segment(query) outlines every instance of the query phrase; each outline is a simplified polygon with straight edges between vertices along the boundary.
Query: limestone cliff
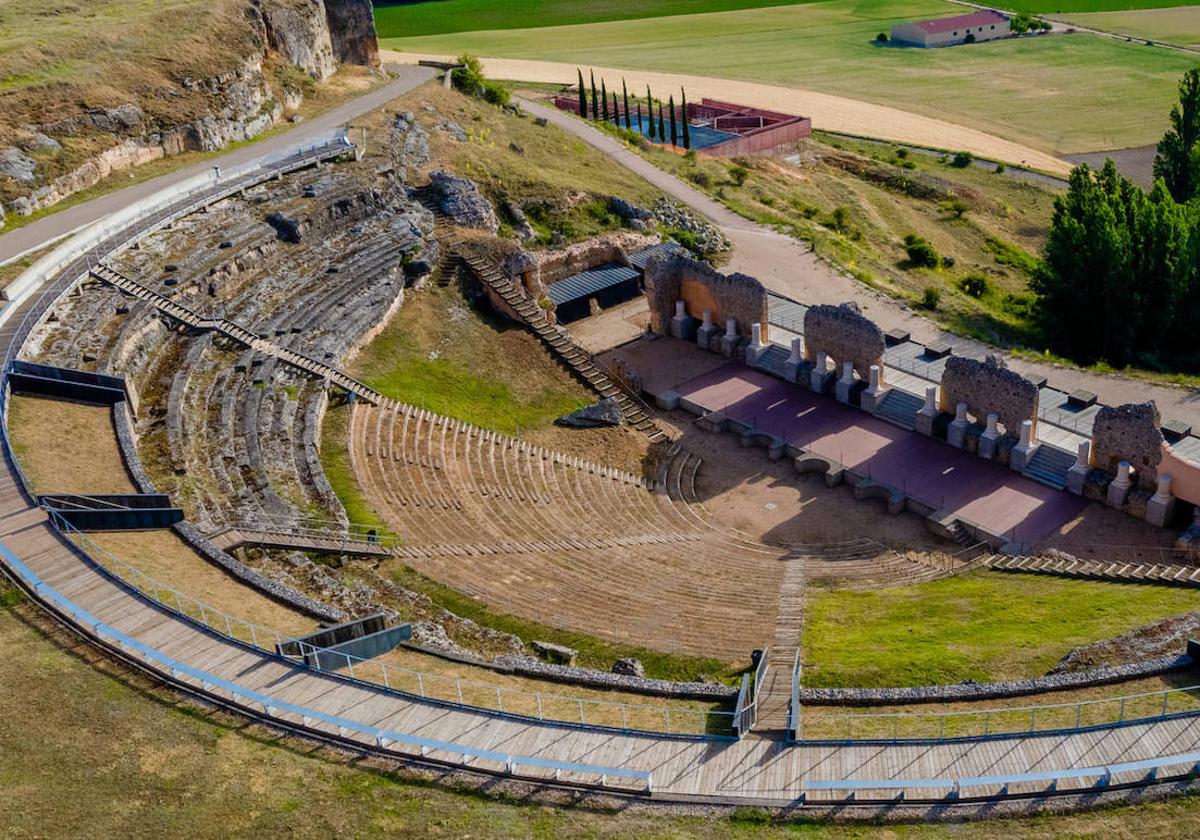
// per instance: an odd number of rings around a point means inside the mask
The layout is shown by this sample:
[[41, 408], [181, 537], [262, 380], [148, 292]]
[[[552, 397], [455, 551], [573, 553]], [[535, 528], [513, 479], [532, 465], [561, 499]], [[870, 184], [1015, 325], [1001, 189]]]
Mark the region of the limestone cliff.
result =
[[0, 94], [0, 229], [6, 213], [29, 215], [93, 185], [109, 174], [183, 151], [214, 151], [234, 142], [253, 138], [296, 111], [314, 83], [329, 79], [340, 63], [375, 65], [378, 57], [371, 4], [368, 0], [207, 0], [212, 22], [168, 60], [151, 52], [130, 55], [124, 64], [114, 64], [102, 88], [85, 82], [48, 84]]

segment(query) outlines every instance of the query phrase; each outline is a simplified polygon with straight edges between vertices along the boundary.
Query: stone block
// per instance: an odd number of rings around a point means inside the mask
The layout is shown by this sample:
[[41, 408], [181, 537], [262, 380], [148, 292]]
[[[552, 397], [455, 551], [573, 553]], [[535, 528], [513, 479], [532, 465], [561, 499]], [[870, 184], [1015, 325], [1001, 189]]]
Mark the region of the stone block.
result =
[[1167, 440], [1171, 442], [1176, 442], [1187, 436], [1191, 433], [1192, 429], [1191, 425], [1183, 421], [1176, 419], [1168, 419], [1163, 421], [1160, 428], [1162, 433]]
[[530, 643], [534, 651], [540, 656], [551, 662], [562, 665], [575, 666], [578, 655], [578, 650], [566, 646], [548, 642], [535, 640]]
[[1069, 394], [1067, 401], [1071, 407], [1083, 409], [1091, 406], [1095, 404], [1098, 398], [1095, 393], [1082, 389], [1077, 389]]
[[897, 328], [890, 330], [885, 333], [885, 342], [886, 346], [894, 346], [908, 342], [910, 339], [910, 335], [909, 331]]
[[952, 349], [950, 345], [944, 341], [939, 340], [926, 345], [925, 351], [924, 355], [928, 358], [935, 359], [939, 359], [948, 356], [952, 353]]
[[656, 405], [663, 410], [674, 410], [679, 408], [680, 400], [680, 396], [678, 392], [674, 390], [666, 390], [655, 396]]

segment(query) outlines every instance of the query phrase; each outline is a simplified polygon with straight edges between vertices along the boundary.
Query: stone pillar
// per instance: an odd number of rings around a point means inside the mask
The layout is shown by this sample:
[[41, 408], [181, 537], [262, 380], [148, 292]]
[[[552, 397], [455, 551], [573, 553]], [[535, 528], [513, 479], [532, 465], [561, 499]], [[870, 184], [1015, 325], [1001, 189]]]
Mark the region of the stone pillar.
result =
[[1124, 504], [1132, 485], [1131, 475], [1132, 467], [1128, 461], [1120, 461], [1118, 467], [1116, 478], [1109, 484], [1107, 494], [1107, 504], [1113, 507], [1121, 508]]
[[695, 336], [695, 320], [687, 315], [685, 301], [677, 300], [675, 304], [675, 313], [670, 323], [669, 331], [672, 336], [691, 341]]
[[1039, 446], [1034, 437], [1032, 420], [1025, 420], [1021, 422], [1019, 443], [1014, 448], [1011, 454], [1010, 465], [1016, 471], [1023, 472], [1036, 452]]
[[791, 349], [789, 357], [784, 368], [785, 378], [790, 382], [797, 382], [800, 372], [804, 364], [803, 347], [802, 337], [794, 337], [791, 342]]
[[969, 425], [967, 417], [967, 404], [959, 402], [956, 407], [956, 416], [949, 426], [947, 436], [947, 442], [960, 449], [964, 447], [966, 431]]
[[452, 86], [452, 75], [453, 71], [449, 69], [444, 72], [443, 81], [443, 86], [445, 90], [450, 90]]
[[915, 421], [916, 432], [932, 437], [933, 431], [933, 423], [938, 413], [936, 401], [937, 386], [926, 386], [925, 405], [918, 411]]
[[821, 393], [827, 393], [832, 375], [828, 370], [828, 358], [826, 353], [822, 351], [817, 354], [816, 360], [813, 368], [810, 373], [810, 387], [814, 392]]
[[1068, 470], [1067, 479], [1067, 488], [1069, 492], [1078, 495], [1083, 495], [1086, 480], [1090, 467], [1090, 441], [1081, 441], [1078, 446], [1076, 463]]
[[1166, 527], [1172, 517], [1175, 501], [1171, 491], [1171, 476], [1167, 474], [1160, 474], [1157, 480], [1156, 493], [1147, 501], [1146, 520], [1157, 527]]
[[762, 340], [762, 324], [757, 322], [751, 325], [751, 340], [745, 351], [745, 362], [749, 365], [754, 365], [765, 350], [766, 346]]
[[872, 413], [877, 413], [882, 402], [888, 390], [883, 381], [883, 369], [881, 365], [872, 365], [869, 370], [869, 387], [863, 392], [861, 405], [864, 409]]
[[703, 315], [703, 321], [701, 325], [697, 330], [696, 339], [698, 346], [706, 350], [711, 349], [712, 338], [719, 334], [720, 330], [713, 322], [712, 314], [711, 310], [704, 310]]
[[1000, 437], [998, 429], [998, 415], [990, 412], [987, 416], [987, 426], [980, 438], [979, 445], [979, 456], [990, 459], [995, 457], [997, 446], [997, 442]]
[[722, 339], [722, 354], [726, 356], [732, 356], [735, 349], [740, 342], [740, 338], [737, 331], [737, 325], [735, 319], [729, 318], [726, 322], [726, 331]]
[[841, 367], [841, 374], [836, 383], [836, 389], [835, 394], [838, 401], [844, 403], [849, 404], [851, 391], [856, 382], [854, 375], [852, 362], [848, 361], [843, 361]]

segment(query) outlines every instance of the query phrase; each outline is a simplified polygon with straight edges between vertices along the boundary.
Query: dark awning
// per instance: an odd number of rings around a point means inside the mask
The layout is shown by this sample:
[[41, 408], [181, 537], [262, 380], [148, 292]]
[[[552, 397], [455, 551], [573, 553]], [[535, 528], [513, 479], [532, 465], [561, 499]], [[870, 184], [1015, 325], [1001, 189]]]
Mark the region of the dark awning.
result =
[[574, 300], [587, 297], [599, 291], [637, 279], [640, 273], [636, 269], [616, 263], [606, 265], [571, 276], [550, 284], [547, 288], [547, 295], [556, 306]]

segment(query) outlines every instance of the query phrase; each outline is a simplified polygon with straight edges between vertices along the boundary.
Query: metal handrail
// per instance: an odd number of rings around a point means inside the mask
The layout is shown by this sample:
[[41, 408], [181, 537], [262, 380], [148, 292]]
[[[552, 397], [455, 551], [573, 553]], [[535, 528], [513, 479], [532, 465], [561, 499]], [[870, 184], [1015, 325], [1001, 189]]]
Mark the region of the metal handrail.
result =
[[[1127, 723], [1154, 721], [1182, 715], [1200, 715], [1200, 684], [1183, 687], [1071, 702], [1022, 706], [923, 712], [849, 712], [806, 715], [804, 721], [806, 742], [825, 741], [932, 741], [971, 739], [1079, 730]], [[1116, 715], [1089, 715], [1088, 712], [1107, 704], [1116, 706]], [[1186, 699], [1192, 702], [1185, 708], [1172, 708], [1172, 699]]]
[[[509, 716], [601, 728], [722, 739], [729, 737], [718, 732], [731, 727], [735, 712], [725, 710], [673, 709], [669, 706], [622, 703], [512, 688], [495, 684], [428, 673], [350, 655], [342, 651], [296, 641], [302, 653], [289, 661], [343, 661], [349, 678], [404, 695], [471, 709], [500, 713]], [[106, 570], [161, 606], [200, 624], [221, 635], [276, 656], [285, 637], [277, 631], [229, 614], [164, 584], [101, 547], [52, 509], [48, 511], [53, 523]], [[661, 719], [663, 728], [631, 725], [631, 718], [635, 721]], [[613, 724], [596, 722], [611, 717]]]
[[282, 719], [282, 712], [298, 717], [302, 726], [319, 731], [315, 724], [324, 724], [343, 737], [350, 732], [369, 736], [379, 748], [387, 750], [391, 744], [401, 744], [418, 749], [423, 758], [432, 750], [452, 753], [467, 759], [481, 759], [502, 765], [507, 773], [514, 773], [521, 767], [554, 770], [556, 780], [564, 772], [596, 776], [601, 786], [606, 786], [609, 777], [631, 779], [643, 784], [647, 792], [652, 791], [652, 771], [647, 771], [541, 758], [491, 750], [373, 727], [351, 719], [332, 715], [265, 695], [176, 660], [104, 623], [47, 584], [0, 542], [0, 551], [7, 565], [17, 573], [37, 596], [49, 602], [102, 639], [106, 638], [118, 647], [165, 669], [177, 680], [186, 677], [199, 684], [200, 689], [211, 694], [216, 688], [226, 692], [233, 703], [244, 706], [248, 702], [257, 704], [268, 717]]

